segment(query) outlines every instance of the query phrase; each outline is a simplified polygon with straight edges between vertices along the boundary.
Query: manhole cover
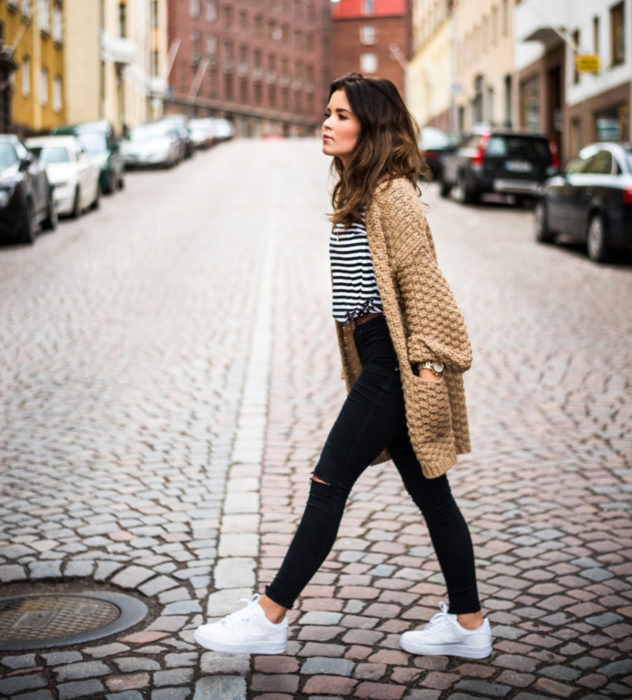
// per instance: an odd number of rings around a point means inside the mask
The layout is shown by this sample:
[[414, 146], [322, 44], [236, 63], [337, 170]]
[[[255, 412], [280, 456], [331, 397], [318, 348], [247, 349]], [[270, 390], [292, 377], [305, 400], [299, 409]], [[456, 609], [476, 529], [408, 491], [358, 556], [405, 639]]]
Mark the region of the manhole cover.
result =
[[69, 645], [105, 637], [126, 629], [140, 622], [147, 615], [147, 608], [142, 601], [127, 595], [108, 592], [84, 592], [82, 593], [25, 595], [0, 598], [0, 650], [18, 650], [35, 649]]

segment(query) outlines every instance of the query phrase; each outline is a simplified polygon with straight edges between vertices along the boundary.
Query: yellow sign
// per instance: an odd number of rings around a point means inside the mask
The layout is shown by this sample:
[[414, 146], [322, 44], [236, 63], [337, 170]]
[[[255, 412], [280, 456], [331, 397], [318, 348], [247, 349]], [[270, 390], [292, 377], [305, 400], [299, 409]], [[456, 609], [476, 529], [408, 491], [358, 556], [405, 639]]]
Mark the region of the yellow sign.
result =
[[600, 63], [598, 55], [579, 55], [575, 57], [576, 68], [579, 72], [596, 73], [600, 71]]

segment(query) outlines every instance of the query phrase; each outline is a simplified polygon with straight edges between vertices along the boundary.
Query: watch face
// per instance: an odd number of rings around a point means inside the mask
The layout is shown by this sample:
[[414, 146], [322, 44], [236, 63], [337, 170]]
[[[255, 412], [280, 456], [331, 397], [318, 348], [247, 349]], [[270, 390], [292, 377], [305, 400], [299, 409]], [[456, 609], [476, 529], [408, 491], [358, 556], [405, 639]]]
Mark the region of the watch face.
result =
[[444, 367], [443, 363], [439, 361], [432, 362], [432, 366], [434, 370], [437, 374], [441, 374], [443, 371]]

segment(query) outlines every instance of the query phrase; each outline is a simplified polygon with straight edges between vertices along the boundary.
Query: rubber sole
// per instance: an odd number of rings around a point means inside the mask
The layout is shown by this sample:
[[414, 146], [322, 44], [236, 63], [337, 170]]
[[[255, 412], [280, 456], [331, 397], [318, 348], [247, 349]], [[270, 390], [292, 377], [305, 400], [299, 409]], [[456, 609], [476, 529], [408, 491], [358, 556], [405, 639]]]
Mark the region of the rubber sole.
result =
[[280, 654], [285, 651], [287, 644], [286, 640], [275, 642], [267, 641], [255, 641], [242, 644], [233, 644], [218, 642], [206, 638], [196, 630], [193, 635], [196, 642], [207, 649], [221, 653], [234, 654]]
[[423, 645], [410, 642], [404, 638], [400, 640], [401, 648], [411, 654], [424, 655], [430, 655], [453, 656], [464, 658], [480, 659], [488, 657], [492, 651], [491, 643], [488, 647], [474, 648], [470, 646], [454, 644], [450, 645]]

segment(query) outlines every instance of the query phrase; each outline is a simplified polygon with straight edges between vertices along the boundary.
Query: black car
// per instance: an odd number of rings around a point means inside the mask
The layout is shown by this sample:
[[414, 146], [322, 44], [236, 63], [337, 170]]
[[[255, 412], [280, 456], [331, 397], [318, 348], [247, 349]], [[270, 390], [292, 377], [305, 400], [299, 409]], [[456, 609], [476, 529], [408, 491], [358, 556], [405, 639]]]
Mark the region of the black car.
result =
[[554, 144], [541, 134], [503, 129], [485, 128], [466, 136], [454, 153], [446, 154], [443, 159], [440, 194], [446, 198], [456, 186], [457, 199], [463, 203], [476, 203], [484, 193], [495, 193], [512, 195], [521, 203], [532, 201], [537, 195], [539, 188], [546, 178], [559, 169], [559, 162]]
[[589, 257], [598, 262], [609, 260], [616, 250], [632, 252], [632, 146], [612, 143], [594, 143], [581, 150], [578, 157], [567, 164], [562, 173], [548, 179], [542, 188], [541, 195], [534, 212], [534, 228], [536, 240], [540, 242], [552, 242], [558, 233], [563, 233], [575, 241], [586, 244]]
[[57, 216], [53, 196], [53, 190], [48, 180], [45, 170], [35, 157], [15, 135], [0, 135], [0, 238], [6, 242], [34, 243], [40, 225], [52, 231], [57, 225]]
[[99, 183], [102, 193], [112, 193], [124, 187], [124, 163], [120, 151], [119, 141], [115, 138], [113, 129], [107, 120], [93, 122], [87, 122], [74, 125], [67, 125], [54, 128], [50, 134], [55, 135], [72, 135], [76, 136], [81, 146], [99, 167]]

